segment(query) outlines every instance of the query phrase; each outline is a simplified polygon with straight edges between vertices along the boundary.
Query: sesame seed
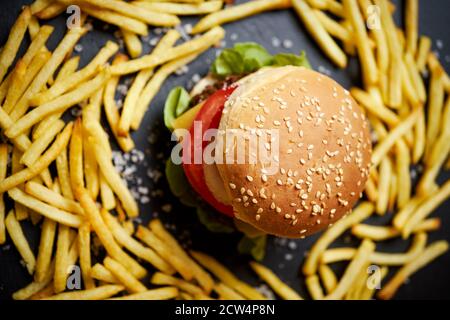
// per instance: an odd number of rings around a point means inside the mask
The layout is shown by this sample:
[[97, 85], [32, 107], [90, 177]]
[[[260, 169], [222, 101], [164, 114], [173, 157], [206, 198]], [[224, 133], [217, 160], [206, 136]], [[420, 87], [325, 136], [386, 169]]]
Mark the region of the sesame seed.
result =
[[236, 185], [232, 183], [229, 183], [230, 188], [234, 190], [235, 188], [236, 190]]
[[253, 181], [253, 177], [248, 175], [246, 177], [249, 182], [252, 182]]

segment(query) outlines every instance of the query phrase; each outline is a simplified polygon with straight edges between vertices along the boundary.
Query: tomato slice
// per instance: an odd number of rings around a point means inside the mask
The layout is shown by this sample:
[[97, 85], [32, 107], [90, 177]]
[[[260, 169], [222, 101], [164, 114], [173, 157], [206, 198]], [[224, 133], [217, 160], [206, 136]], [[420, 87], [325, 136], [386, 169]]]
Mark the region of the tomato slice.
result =
[[[220, 202], [216, 199], [209, 189], [206, 183], [203, 167], [203, 159], [194, 159], [195, 151], [198, 154], [203, 156], [203, 151], [208, 144], [208, 141], [203, 141], [202, 138], [208, 129], [218, 129], [224, 105], [230, 95], [236, 88], [236, 86], [230, 86], [216, 92], [207, 99], [197, 115], [190, 129], [190, 140], [187, 146], [191, 150], [190, 157], [190, 163], [183, 163], [183, 168], [187, 178], [193, 188], [204, 200], [218, 211], [231, 217], [235, 216], [234, 215], [232, 206], [227, 205]], [[200, 121], [202, 124], [201, 137], [199, 132], [195, 135], [194, 125], [195, 121]]]

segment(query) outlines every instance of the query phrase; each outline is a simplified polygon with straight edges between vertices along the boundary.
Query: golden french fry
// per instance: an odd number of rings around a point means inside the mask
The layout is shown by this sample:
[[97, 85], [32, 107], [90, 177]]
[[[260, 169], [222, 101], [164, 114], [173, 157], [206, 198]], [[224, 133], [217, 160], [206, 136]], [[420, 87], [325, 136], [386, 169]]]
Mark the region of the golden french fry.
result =
[[55, 83], [65, 80], [77, 70], [79, 65], [80, 56], [76, 56], [72, 57], [63, 64], [61, 68], [58, 72], [57, 76], [55, 79]]
[[100, 50], [87, 66], [72, 74], [70, 78], [67, 78], [63, 81], [59, 81], [57, 82], [47, 90], [34, 96], [34, 97], [30, 99], [30, 104], [39, 106], [49, 102], [55, 99], [61, 95], [71, 90], [84, 82], [96, 73], [100, 67], [104, 65], [108, 60], [112, 56], [116, 53], [119, 48], [117, 44], [109, 40], [104, 47]]
[[405, 63], [415, 90], [417, 93], [419, 99], [422, 103], [426, 101], [427, 96], [425, 86], [422, 78], [416, 64], [415, 64], [413, 56], [410, 52], [406, 52], [404, 58]]
[[339, 220], [331, 227], [325, 231], [323, 235], [319, 239], [313, 246], [310, 251], [308, 256], [303, 266], [303, 273], [308, 276], [313, 275], [317, 272], [318, 264], [321, 255], [332, 242], [350, 227], [364, 220], [370, 216], [373, 212], [375, 208], [372, 204], [367, 202], [362, 202], [359, 206], [355, 208], [353, 212], [346, 217]]
[[111, 210], [115, 208], [116, 208], [116, 202], [113, 191], [112, 190], [108, 184], [108, 183], [101, 172], [99, 172], [100, 186], [100, 196], [103, 207], [106, 210]]
[[253, 1], [228, 7], [220, 11], [212, 13], [203, 18], [193, 27], [192, 32], [194, 34], [200, 33], [219, 25], [233, 21], [239, 20], [247, 17], [253, 15], [266, 11], [278, 9], [284, 9], [290, 7], [290, 1], [284, 0], [257, 0]]
[[410, 151], [408, 147], [404, 141], [400, 139], [396, 144], [396, 153], [395, 170], [397, 174], [397, 205], [400, 210], [406, 205], [409, 200], [411, 196], [411, 189], [410, 166], [411, 162], [410, 155]]
[[439, 188], [437, 192], [433, 193], [420, 204], [406, 222], [402, 229], [402, 234], [404, 238], [407, 238], [417, 225], [429, 215], [443, 202], [450, 196], [450, 181], [447, 181], [444, 185]]
[[417, 49], [418, 33], [418, 0], [407, 0], [405, 10], [405, 18], [406, 40], [406, 50], [414, 55]]
[[51, 4], [52, 0], [35, 0], [30, 6], [31, 14], [33, 14], [33, 15], [41, 11], [47, 7]]
[[266, 299], [263, 295], [253, 288], [247, 284], [243, 282], [233, 275], [228, 269], [213, 258], [203, 253], [199, 252], [191, 251], [191, 254], [199, 263], [213, 274], [225, 284], [235, 290], [239, 293], [246, 298], [256, 300], [264, 300]]
[[83, 223], [78, 230], [79, 234], [79, 248], [80, 264], [83, 280], [84, 286], [86, 289], [90, 289], [95, 288], [95, 282], [91, 276], [91, 249], [90, 242], [91, 244], [90, 235], [90, 223]]
[[121, 29], [121, 31], [127, 51], [129, 54], [131, 58], [136, 58], [140, 56], [142, 52], [142, 44], [139, 38], [136, 34], [124, 29]]
[[132, 2], [133, 5], [141, 7], [148, 9], [152, 11], [166, 13], [176, 15], [195, 15], [206, 14], [218, 11], [222, 8], [223, 4], [223, 0], [210, 0], [212, 1], [193, 3], [182, 3], [158, 2], [153, 2], [136, 1]]
[[66, 290], [68, 271], [69, 266], [68, 261], [68, 254], [70, 246], [69, 235], [70, 230], [67, 226], [60, 224], [58, 228], [58, 233], [56, 249], [55, 260], [54, 288], [56, 294]]
[[398, 289], [404, 282], [408, 278], [417, 271], [422, 268], [441, 255], [445, 253], [448, 249], [448, 243], [445, 241], [437, 241], [429, 246], [415, 259], [402, 267], [395, 275], [379, 292], [377, 296], [381, 299], [385, 300], [391, 298], [395, 294]]
[[241, 295], [234, 290], [228, 286], [222, 283], [217, 283], [214, 287], [214, 291], [218, 294], [220, 299], [227, 300], [246, 300]]
[[140, 225], [137, 230], [136, 237], [153, 249], [166, 261], [186, 280], [188, 281], [193, 278], [193, 274], [192, 270], [188, 268], [188, 265], [184, 264], [183, 260], [179, 257], [173, 253], [170, 247], [166, 245], [163, 241], [156, 237], [156, 235], [148, 229]]
[[108, 283], [116, 284], [119, 283], [119, 280], [106, 268], [102, 265], [98, 263], [96, 263], [90, 270], [90, 276], [95, 279]]
[[47, 271], [50, 267], [56, 230], [56, 222], [48, 218], [45, 218], [42, 227], [38, 256], [37, 257], [36, 268], [34, 278], [36, 282], [43, 282], [45, 278]]
[[100, 8], [104, 8], [109, 9], [129, 17], [137, 19], [151, 25], [169, 27], [177, 26], [180, 22], [179, 18], [174, 15], [169, 14], [160, 12], [155, 12], [147, 9], [143, 7], [139, 7], [129, 3], [121, 1], [115, 0], [84, 0], [84, 2], [94, 5]]
[[351, 34], [348, 29], [338, 22], [330, 17], [322, 11], [321, 10], [313, 9], [313, 11], [317, 18], [323, 26], [328, 33], [332, 36], [344, 42], [344, 43], [348, 43], [352, 42], [352, 38]]
[[326, 293], [329, 294], [333, 291], [334, 291], [337, 285], [338, 281], [336, 276], [334, 272], [328, 265], [324, 264], [322, 264], [321, 266], [320, 264], [318, 271], [322, 282], [326, 290]]
[[140, 278], [144, 277], [146, 274], [146, 270], [138, 263], [121, 249], [115, 240], [111, 232], [103, 221], [99, 210], [86, 189], [80, 189], [77, 197], [93, 229], [99, 238], [109, 255], [122, 263], [135, 277]]
[[306, 28], [311, 34], [318, 44], [324, 53], [326, 55], [338, 66], [343, 69], [347, 64], [347, 58], [345, 54], [342, 50], [331, 37], [317, 18], [314, 13], [309, 6], [304, 0], [292, 0], [292, 4], [295, 10], [300, 18], [303, 22]]
[[62, 13], [66, 11], [66, 6], [56, 2], [53, 2], [48, 6], [44, 9], [39, 12], [36, 13], [36, 16], [40, 19], [46, 20], [54, 18]]
[[26, 181], [31, 179], [36, 176], [49, 166], [51, 162], [53, 162], [59, 154], [67, 145], [71, 134], [72, 128], [72, 123], [69, 123], [63, 131], [64, 132], [60, 133], [55, 141], [45, 153], [30, 167], [22, 170], [8, 177], [0, 182], [0, 193], [2, 193], [17, 186]]
[[23, 259], [25, 263], [27, 269], [30, 275], [34, 273], [36, 262], [35, 257], [24, 234], [19, 222], [16, 219], [14, 211], [10, 211], [5, 219], [5, 223], [6, 229], [19, 253]]
[[199, 287], [193, 284], [182, 279], [177, 278], [160, 272], [156, 272], [152, 277], [150, 281], [152, 284], [159, 285], [167, 285], [176, 287], [181, 290], [191, 294], [194, 294], [203, 293], [203, 290]]
[[348, 18], [352, 23], [355, 39], [355, 43], [358, 50], [360, 60], [362, 67], [362, 71], [365, 85], [377, 84], [378, 80], [378, 71], [373, 53], [370, 47], [369, 43], [369, 39], [366, 30], [365, 24], [362, 16], [359, 10], [357, 0], [344, 0], [343, 3], [346, 14]]
[[83, 28], [71, 28], [53, 52], [50, 58], [38, 73], [33, 80], [28, 88], [24, 93], [17, 103], [10, 115], [13, 120], [16, 121], [26, 113], [29, 107], [28, 102], [30, 98], [31, 98], [40, 91], [52, 76], [64, 59], [80, 38], [87, 30]]
[[196, 280], [206, 293], [209, 293], [214, 285], [213, 280], [210, 275], [201, 268], [185, 251], [180, 245], [176, 239], [165, 229], [160, 220], [156, 219], [152, 219], [149, 224], [150, 229], [156, 234], [156, 236], [169, 246], [174, 253], [181, 258], [184, 262], [192, 271]]
[[107, 256], [104, 260], [104, 264], [107, 269], [118, 279], [120, 283], [122, 283], [129, 292], [134, 293], [139, 293], [147, 291], [147, 288], [137, 279], [121, 264], [115, 260]]
[[43, 299], [45, 300], [101, 300], [109, 298], [115, 295], [124, 290], [124, 286], [120, 285], [103, 285], [105, 286], [100, 286], [96, 288], [83, 290], [77, 290], [69, 292], [62, 293]]
[[138, 257], [150, 263], [156, 268], [161, 271], [168, 274], [172, 274], [176, 271], [168, 264], [150, 248], [145, 247], [140, 243], [130, 236], [127, 232], [114, 217], [109, 214], [106, 210], [102, 209], [101, 213], [103, 220], [111, 231], [114, 237], [118, 243], [127, 249]]
[[342, 298], [345, 295], [356, 279], [359, 273], [362, 269], [369, 261], [371, 255], [375, 248], [375, 244], [369, 240], [365, 239], [357, 250], [353, 259], [350, 263], [341, 279], [333, 292], [323, 298], [329, 300], [334, 300]]
[[384, 157], [389, 151], [399, 138], [408, 132], [416, 122], [420, 114], [422, 108], [418, 108], [412, 112], [409, 116], [402, 121], [390, 131], [388, 135], [377, 144], [374, 149], [372, 155], [372, 163], [374, 167], [378, 166]]
[[322, 288], [320, 284], [319, 277], [316, 275], [311, 275], [313, 276], [309, 276], [305, 279], [305, 283], [307, 288], [310, 295], [313, 300], [320, 300], [324, 298], [324, 293]]
[[163, 287], [165, 288], [161, 288], [149, 290], [141, 293], [132, 294], [111, 299], [114, 300], [165, 300], [172, 299], [177, 297], [179, 293], [177, 288], [171, 287]]
[[61, 192], [64, 197], [68, 199], [73, 200], [74, 198], [71, 185], [69, 167], [67, 155], [67, 149], [63, 149], [60, 153], [56, 159], [56, 165], [59, 183], [60, 183]]
[[41, 185], [32, 181], [28, 181], [25, 186], [25, 192], [39, 200], [40, 200], [65, 211], [80, 215], [84, 215], [84, 211], [78, 203], [70, 199], [66, 198], [60, 194]]
[[27, 29], [29, 22], [31, 18], [31, 11], [29, 7], [24, 7], [21, 13], [11, 29], [7, 40], [0, 53], [0, 82], [2, 81], [8, 70], [8, 69], [13, 62], [19, 49], [21, 43]]
[[369, 111], [371, 113], [378, 117], [385, 122], [390, 126], [396, 126], [400, 121], [397, 115], [392, 111], [381, 103], [377, 102], [377, 100], [373, 98], [371, 94], [363, 91], [363, 90], [356, 88], [351, 88], [350, 92], [355, 99], [359, 102], [359, 104]]
[[422, 73], [425, 71], [426, 63], [428, 55], [431, 49], [432, 43], [430, 38], [426, 36], [421, 36], [419, 40], [419, 45], [417, 50], [416, 59], [416, 63], [418, 70]]
[[77, 118], [74, 125], [71, 138], [69, 149], [69, 169], [72, 190], [77, 194], [78, 190], [84, 187], [83, 157], [83, 141], [82, 132], [81, 119]]
[[53, 113], [63, 112], [74, 105], [84, 100], [105, 84], [109, 77], [109, 71], [105, 70], [91, 80], [82, 84], [73, 90], [47, 103], [35, 108], [17, 121], [5, 134], [10, 138], [14, 138], [16, 137], [49, 115]]
[[288, 300], [300, 300], [302, 299], [300, 295], [287, 285], [274, 273], [268, 268], [258, 263], [254, 262], [250, 262], [250, 266], [261, 279], [268, 283], [271, 288], [282, 298]]
[[[95, 156], [94, 147], [88, 143], [89, 132], [86, 127], [86, 123], [90, 121], [99, 121], [95, 119], [87, 119], [90, 117], [95, 117], [95, 111], [89, 109], [93, 106], [93, 102], [84, 108], [82, 112], [83, 122], [83, 160], [84, 174], [86, 185], [86, 187], [89, 191], [93, 199], [97, 199], [98, 195], [100, 191], [99, 170], [97, 162]], [[100, 103], [102, 96], [102, 90], [99, 90], [100, 96], [99, 94], [98, 109], [101, 109]]]
[[28, 299], [35, 294], [39, 292], [43, 289], [50, 284], [53, 278], [54, 270], [54, 260], [51, 261], [50, 267], [46, 270], [45, 275], [42, 281], [38, 282], [39, 281], [34, 281], [29, 284], [25, 287], [13, 293], [12, 298], [15, 300], [24, 300]]
[[[4, 143], [0, 144], [0, 181], [4, 180], [6, 176], [7, 172], [8, 160], [8, 145]], [[4, 244], [6, 240], [5, 227], [5, 217], [6, 213], [5, 208], [4, 198], [2, 193], [0, 193], [0, 244]]]
[[142, 69], [151, 68], [169, 61], [198, 51], [202, 51], [219, 42], [224, 37], [225, 31], [220, 27], [215, 27], [199, 37], [167, 50], [162, 54], [157, 53], [145, 55], [137, 59], [131, 60], [111, 67], [112, 74], [117, 75], [133, 73]]

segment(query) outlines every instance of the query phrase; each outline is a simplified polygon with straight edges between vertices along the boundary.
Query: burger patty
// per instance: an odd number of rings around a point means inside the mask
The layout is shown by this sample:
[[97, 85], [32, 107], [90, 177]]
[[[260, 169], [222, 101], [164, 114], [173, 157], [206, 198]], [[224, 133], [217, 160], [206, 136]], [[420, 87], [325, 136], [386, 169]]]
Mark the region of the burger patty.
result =
[[192, 97], [191, 102], [190, 101], [191, 106], [194, 106], [204, 101], [217, 91], [228, 87], [239, 80], [245, 76], [245, 74], [241, 74], [243, 75], [235, 75], [227, 76], [226, 78], [222, 79], [218, 79], [217, 81], [210, 85], [206, 86], [202, 92]]

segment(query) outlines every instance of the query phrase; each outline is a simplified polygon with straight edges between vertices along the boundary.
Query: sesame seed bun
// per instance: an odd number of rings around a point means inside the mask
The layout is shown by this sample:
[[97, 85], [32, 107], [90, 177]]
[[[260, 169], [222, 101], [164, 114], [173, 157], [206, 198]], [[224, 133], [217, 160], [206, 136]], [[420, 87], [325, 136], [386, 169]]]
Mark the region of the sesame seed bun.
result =
[[[243, 129], [251, 134], [257, 134], [268, 129], [279, 129], [279, 152], [270, 159], [277, 165], [277, 170], [272, 174], [267, 173], [267, 165], [261, 162], [240, 164], [217, 164], [217, 168], [237, 218], [269, 234], [293, 238], [301, 238], [323, 229], [337, 220], [350, 211], [359, 198], [363, 189], [369, 172], [371, 155], [371, 143], [368, 124], [361, 108], [344, 88], [327, 76], [302, 67], [287, 66], [261, 70], [239, 81], [239, 86], [228, 99], [220, 123], [219, 134], [223, 134], [226, 129]], [[224, 148], [223, 155], [234, 154], [235, 150]], [[250, 147], [245, 140], [246, 148]]]

